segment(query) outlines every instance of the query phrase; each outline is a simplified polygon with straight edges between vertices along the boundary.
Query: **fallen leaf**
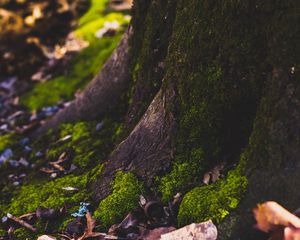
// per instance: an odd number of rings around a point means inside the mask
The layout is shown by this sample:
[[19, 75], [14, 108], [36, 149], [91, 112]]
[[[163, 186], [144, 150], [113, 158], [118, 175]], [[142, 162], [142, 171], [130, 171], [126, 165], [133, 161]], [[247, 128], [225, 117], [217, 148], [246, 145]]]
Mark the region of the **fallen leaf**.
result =
[[132, 6], [133, 2], [133, 0], [111, 0], [109, 6], [114, 10], [119, 11], [130, 10]]
[[204, 174], [202, 182], [206, 185], [208, 185], [210, 181], [210, 172]]
[[284, 230], [284, 239], [287, 240], [300, 240], [300, 229], [298, 229], [290, 227], [286, 227]]
[[85, 233], [77, 240], [83, 240], [89, 238], [102, 236], [106, 236], [107, 235], [103, 233], [93, 232], [93, 228], [94, 229], [96, 223], [95, 218], [94, 220], [90, 212], [87, 212], [86, 215], [87, 225], [87, 229], [86, 227]]
[[291, 226], [295, 228], [300, 228], [300, 219], [294, 215], [292, 214], [280, 205], [277, 203], [273, 201], [269, 201], [262, 204], [258, 204], [257, 206], [258, 207], [253, 210], [254, 215], [256, 219], [257, 223], [256, 227], [260, 230], [264, 232], [269, 232], [273, 230], [278, 226], [282, 226], [287, 227]]

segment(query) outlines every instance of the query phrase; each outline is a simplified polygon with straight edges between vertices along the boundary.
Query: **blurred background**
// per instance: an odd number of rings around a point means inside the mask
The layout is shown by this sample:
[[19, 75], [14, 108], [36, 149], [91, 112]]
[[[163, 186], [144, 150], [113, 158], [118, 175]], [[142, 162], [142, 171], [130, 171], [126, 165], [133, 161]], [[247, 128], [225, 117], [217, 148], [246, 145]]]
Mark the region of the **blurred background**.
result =
[[[132, 5], [132, 0], [54, 0], [50, 1], [44, 0], [0, 0], [0, 135], [14, 130], [18, 127], [27, 126], [37, 114], [43, 119], [62, 108], [79, 93], [91, 79], [97, 74], [120, 40], [130, 21], [130, 9]], [[9, 121], [10, 117], [13, 116], [13, 121]], [[17, 120], [15, 115], [17, 112]]]

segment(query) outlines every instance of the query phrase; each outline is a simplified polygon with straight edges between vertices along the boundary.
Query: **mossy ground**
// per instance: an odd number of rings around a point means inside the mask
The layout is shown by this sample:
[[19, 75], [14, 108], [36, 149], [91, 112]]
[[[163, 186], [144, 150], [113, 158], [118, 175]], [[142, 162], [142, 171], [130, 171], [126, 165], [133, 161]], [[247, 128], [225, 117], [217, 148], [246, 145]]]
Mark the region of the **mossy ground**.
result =
[[[45, 234], [45, 227], [49, 230], [63, 230], [62, 227], [65, 221], [69, 221], [72, 217], [69, 215], [77, 209], [81, 201], [90, 201], [90, 195], [87, 191], [87, 184], [88, 180], [87, 175], [75, 176], [69, 175], [52, 181], [46, 180], [36, 180], [24, 185], [19, 188], [13, 190], [13, 196], [10, 202], [6, 202], [6, 205], [1, 205], [1, 210], [0, 208], [1, 215], [8, 213], [18, 216], [28, 213], [33, 212], [40, 206], [51, 208], [58, 210], [65, 207], [68, 212], [53, 222], [40, 221], [40, 220], [35, 222], [34, 226], [38, 229], [38, 233], [33, 233], [23, 228], [19, 228], [14, 232], [14, 236], [18, 239], [22, 240], [36, 238], [38, 235]], [[67, 187], [73, 187], [78, 189], [78, 192], [72, 192], [62, 189]]]
[[[83, 170], [100, 163], [98, 162], [106, 157], [112, 147], [114, 142], [118, 139], [118, 133], [120, 125], [116, 122], [107, 120], [102, 122], [104, 128], [96, 132], [96, 122], [90, 122], [89, 123], [83, 122], [79, 122], [75, 124], [64, 124], [60, 126], [59, 139], [61, 139], [67, 136], [71, 136], [71, 138], [64, 142], [49, 142], [49, 148], [46, 155], [46, 159], [56, 159], [66, 150], [72, 153], [73, 156], [72, 163], [79, 167]], [[51, 132], [48, 136], [53, 134]]]
[[[172, 167], [171, 171], [165, 175], [157, 178], [158, 187], [157, 190], [161, 193], [163, 202], [167, 202], [172, 199], [177, 192], [183, 192], [193, 185], [200, 182], [200, 176], [199, 172], [201, 172], [201, 165], [196, 163], [198, 161], [183, 162], [178, 161], [175, 160]], [[203, 155], [201, 151], [199, 151], [197, 156], [197, 160], [199, 161], [202, 160]]]
[[[78, 90], [82, 89], [93, 77], [97, 75], [99, 71], [118, 43], [129, 21], [128, 17], [121, 13], [107, 13], [105, 12], [107, 1], [105, 0], [98, 1], [92, 0], [90, 10], [79, 19], [79, 24], [75, 31], [76, 36], [88, 42], [89, 46], [82, 50], [73, 58], [69, 64], [70, 67], [65, 75], [58, 76], [43, 83], [35, 84], [31, 90], [21, 97], [21, 103], [31, 110], [39, 109], [46, 106], [50, 106], [54, 105], [61, 100], [70, 100], [74, 97], [74, 93]], [[111, 22], [116, 21], [120, 24], [120, 29], [115, 36], [104, 37], [100, 39], [95, 36], [96, 31], [103, 27], [105, 22]]]
[[144, 188], [142, 183], [138, 181], [138, 179], [131, 173], [118, 172], [116, 175], [116, 178], [112, 184], [113, 191], [112, 194], [107, 197], [101, 201], [98, 207], [94, 213], [94, 217], [100, 221], [101, 227], [106, 228], [110, 227], [112, 224], [120, 222], [124, 218], [127, 213], [137, 207], [138, 205], [139, 196], [144, 192]]
[[[75, 176], [69, 175], [64, 177], [57, 179], [53, 181], [39, 181], [35, 183], [31, 183], [23, 186], [19, 189], [19, 193], [13, 198], [7, 210], [8, 212], [18, 216], [27, 213], [35, 211], [40, 205], [47, 208], [61, 209], [60, 208], [66, 205], [77, 205], [81, 201], [85, 201], [89, 199], [89, 195], [86, 190], [87, 178], [85, 175], [79, 176]], [[70, 192], [62, 189], [67, 187], [73, 187], [79, 189], [78, 193]]]
[[202, 222], [211, 219], [220, 222], [229, 214], [231, 210], [237, 207], [242, 197], [246, 190], [247, 186], [247, 179], [244, 175], [244, 161], [233, 170], [229, 171], [227, 177], [224, 179], [220, 180], [216, 183], [208, 186], [197, 187], [193, 189], [185, 195], [179, 209], [178, 218], [178, 224], [181, 226], [193, 222]]
[[6, 149], [11, 147], [15, 145], [17, 142], [18, 144], [18, 142], [20, 138], [15, 134], [10, 133], [8, 134], [7, 134], [0, 136], [0, 154]]
[[[91, 203], [91, 194], [88, 190], [88, 185], [97, 179], [101, 173], [103, 168], [103, 162], [115, 142], [119, 140], [121, 125], [113, 121], [104, 120], [102, 130], [96, 131], [96, 122], [80, 122], [73, 124], [62, 124], [58, 130], [51, 131], [45, 136], [37, 140], [33, 144], [33, 151], [28, 161], [36, 163], [33, 175], [31, 171], [21, 187], [13, 187], [10, 183], [6, 182], [6, 187], [1, 189], [2, 194], [0, 200], [0, 212], [2, 216], [9, 212], [17, 216], [36, 211], [36, 207], [43, 206], [49, 208], [59, 209], [66, 206], [67, 213], [56, 221], [48, 224], [48, 230], [62, 230], [65, 225], [73, 218], [69, 215], [78, 209], [79, 203], [83, 201]], [[73, 149], [73, 155], [71, 160], [78, 168], [73, 174], [63, 176], [54, 180], [50, 180], [48, 175], [37, 173], [38, 169], [49, 161], [55, 160], [67, 149]], [[124, 177], [119, 177], [116, 181], [116, 188], [120, 191], [128, 190], [132, 191], [140, 186], [135, 181], [134, 177], [129, 174]], [[32, 233], [19, 228], [15, 235], [20, 239], [26, 239], [28, 236], [33, 237]], [[35, 153], [46, 148], [48, 149], [45, 157], [38, 161], [36, 161]], [[43, 230], [45, 226], [44, 222], [39, 221], [34, 224], [41, 225], [38, 234], [44, 234]], [[59, 142], [59, 140], [68, 135], [72, 136], [67, 142]], [[62, 190], [67, 187], [72, 187], [79, 190], [76, 192]], [[2, 168], [0, 172], [5, 177], [6, 169]], [[136, 205], [129, 203], [125, 210]], [[120, 214], [119, 210], [114, 209], [116, 215]], [[133, 200], [132, 199], [130, 194], [129, 200]]]
[[[54, 223], [48, 223], [48, 230], [62, 230], [71, 219], [70, 213], [75, 211], [81, 201], [91, 201], [87, 186], [98, 178], [103, 168], [103, 162], [113, 147], [120, 139], [122, 132], [122, 124], [116, 115], [113, 119], [107, 118], [102, 121], [102, 128], [96, 132], [96, 122], [78, 122], [74, 124], [63, 124], [56, 130], [50, 130], [47, 135], [30, 143], [33, 150], [27, 160], [37, 166], [29, 172], [21, 187], [14, 187], [7, 181], [1, 185], [0, 210], [1, 216], [9, 212], [18, 216], [33, 211], [40, 206], [58, 209], [67, 205], [68, 213]], [[75, 55], [69, 63], [70, 67], [65, 75], [56, 77], [46, 82], [35, 84], [32, 90], [21, 97], [21, 103], [32, 110], [55, 104], [61, 100], [70, 100], [78, 89], [82, 89], [88, 81], [98, 74], [102, 66], [118, 43], [128, 23], [130, 18], [123, 13], [106, 12], [107, 1], [92, 0], [90, 9], [80, 18], [78, 26], [74, 32], [77, 37], [89, 42], [89, 46]], [[65, 151], [71, 152], [71, 162], [78, 167], [72, 175], [63, 176], [55, 180], [50, 180], [48, 175], [39, 173], [39, 168], [46, 165], [48, 161], [55, 161]], [[12, 147], [14, 152], [18, 150], [15, 157], [19, 157], [23, 154], [18, 145], [19, 137], [12, 135], [1, 136], [0, 147], [1, 151], [8, 147]], [[100, 39], [95, 36], [96, 31], [104, 26], [106, 22], [118, 21], [120, 28], [115, 35], [104, 37]], [[23, 229], [17, 229], [14, 237], [18, 239], [34, 238], [33, 234]], [[78, 188], [78, 192], [74, 193], [63, 190], [62, 187], [71, 187]], [[2, 167], [0, 173], [6, 180], [8, 172], [6, 168]], [[41, 150], [47, 154], [42, 158], [38, 158], [34, 155]], [[41, 235], [46, 223], [38, 221]], [[59, 141], [66, 136], [71, 134], [71, 138], [65, 141]], [[28, 171], [15, 169], [13, 173], [23, 173]]]
[[[33, 147], [32, 153], [28, 157], [28, 161], [36, 165], [34, 169], [12, 169], [8, 172], [8, 168], [4, 167], [0, 168], [0, 174], [6, 180], [8, 173], [28, 173], [28, 177], [23, 182], [22, 186], [18, 187], [13, 187], [10, 182], [6, 181], [1, 185], [0, 212], [2, 216], [9, 212], [17, 216], [30, 212], [35, 211], [37, 207], [42, 206], [49, 208], [59, 209], [65, 206], [68, 213], [53, 223], [49, 223], [48, 230], [60, 230], [73, 218], [69, 215], [77, 209], [81, 201], [91, 202], [91, 195], [88, 191], [88, 185], [95, 181], [102, 171], [104, 162], [107, 156], [113, 147], [120, 139], [120, 134], [122, 134], [122, 125], [115, 120], [110, 119], [106, 119], [101, 122], [101, 129], [96, 130], [97, 122], [79, 122], [72, 124], [63, 124], [56, 130], [50, 130], [48, 134], [29, 144]], [[78, 167], [73, 173], [73, 175], [66, 175], [54, 180], [49, 180], [49, 175], [45, 174], [39, 173], [39, 169], [47, 164], [48, 161], [55, 161], [65, 151], [72, 152], [70, 161]], [[9, 135], [4, 137], [5, 141], [3, 147], [11, 146], [13, 150], [20, 148], [19, 143], [14, 137]], [[19, 239], [26, 239], [28, 232], [24, 230], [20, 229], [16, 233]], [[39, 151], [47, 152], [43, 158], [38, 158], [34, 155]], [[78, 192], [66, 191], [61, 188], [72, 187], [78, 189]], [[41, 224], [40, 235], [46, 224], [39, 221], [35, 224]], [[72, 136], [68, 140], [62, 141], [60, 140], [68, 135]], [[24, 153], [21, 151], [16, 151], [16, 158]], [[126, 178], [129, 182], [132, 178]]]

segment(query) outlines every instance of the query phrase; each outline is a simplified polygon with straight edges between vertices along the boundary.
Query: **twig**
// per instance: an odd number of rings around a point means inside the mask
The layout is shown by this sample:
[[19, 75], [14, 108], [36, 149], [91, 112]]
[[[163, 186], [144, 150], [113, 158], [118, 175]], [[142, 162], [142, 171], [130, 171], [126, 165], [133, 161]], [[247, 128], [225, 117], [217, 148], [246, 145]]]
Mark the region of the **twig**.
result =
[[28, 218], [28, 217], [32, 217], [37, 214], [34, 212], [30, 212], [32, 213], [28, 213], [20, 216], [19, 219]]
[[72, 238], [65, 234], [62, 234], [58, 233], [58, 235], [67, 239], [72, 240]]
[[40, 169], [40, 171], [46, 173], [50, 174], [56, 172], [54, 170], [47, 168], [44, 167]]
[[22, 226], [32, 231], [33, 232], [37, 232], [37, 229], [35, 228], [31, 225], [25, 221], [19, 218], [12, 215], [13, 214], [8, 213], [7, 216], [10, 219], [18, 223]]
[[62, 172], [66, 171], [65, 170], [64, 168], [55, 162], [49, 162], [49, 166], [50, 165]]

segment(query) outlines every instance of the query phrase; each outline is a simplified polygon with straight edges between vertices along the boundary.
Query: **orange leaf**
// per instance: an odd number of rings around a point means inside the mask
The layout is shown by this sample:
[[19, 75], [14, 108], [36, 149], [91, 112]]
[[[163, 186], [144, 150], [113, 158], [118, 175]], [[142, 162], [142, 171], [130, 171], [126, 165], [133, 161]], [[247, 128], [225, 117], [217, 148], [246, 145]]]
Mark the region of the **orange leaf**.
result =
[[292, 214], [280, 205], [278, 203], [271, 201], [269, 201], [262, 204], [257, 204], [257, 208], [253, 209], [253, 210], [257, 223], [256, 227], [262, 231], [267, 232], [269, 232], [273, 230], [278, 226], [283, 226], [285, 227], [292, 226], [295, 228], [300, 228], [300, 219], [294, 215]]

